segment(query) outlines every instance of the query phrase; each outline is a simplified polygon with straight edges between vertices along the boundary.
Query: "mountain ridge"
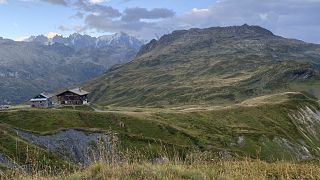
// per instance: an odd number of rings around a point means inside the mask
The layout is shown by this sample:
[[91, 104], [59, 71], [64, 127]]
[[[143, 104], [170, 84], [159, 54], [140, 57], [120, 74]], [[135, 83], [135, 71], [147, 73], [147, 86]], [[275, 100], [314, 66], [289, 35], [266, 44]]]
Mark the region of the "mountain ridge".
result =
[[32, 42], [41, 44], [46, 45], [51, 45], [57, 43], [63, 44], [67, 46], [71, 47], [77, 50], [80, 50], [86, 48], [101, 48], [113, 46], [126, 46], [132, 48], [139, 49], [139, 48], [143, 43], [139, 40], [123, 32], [119, 32], [121, 33], [117, 33], [110, 35], [105, 35], [97, 37], [93, 37], [88, 35], [82, 35], [78, 33], [74, 33], [69, 35], [68, 37], [64, 37], [60, 35], [55, 35], [54, 37], [50, 38], [47, 37], [43, 35], [33, 36], [30, 37], [22, 41], [28, 42]]
[[[109, 71], [101, 77], [83, 85], [93, 92], [92, 101], [105, 105], [126, 106], [160, 106], [164, 105], [232, 103], [241, 101], [247, 98], [285, 90], [297, 90], [314, 91], [316, 95], [320, 95], [318, 88], [320, 56], [320, 45], [308, 43], [298, 40], [288, 39], [275, 35], [267, 29], [256, 26], [243, 25], [239, 26], [184, 30], [176, 31], [157, 40], [153, 40], [143, 46], [133, 61]], [[311, 86], [305, 85], [312, 82]], [[290, 86], [298, 86], [298, 88]]]
[[[73, 45], [67, 45], [63, 43], [41, 43], [36, 41], [32, 42], [20, 42], [7, 39], [0, 39], [0, 89], [2, 93], [0, 95], [0, 104], [14, 103], [21, 103], [44, 91], [52, 91], [70, 86], [85, 81], [102, 74], [115, 64], [122, 64], [131, 61], [135, 56], [142, 44], [136, 39], [128, 35], [121, 34], [110, 38], [109, 44], [93, 47], [89, 47], [86, 40], [87, 37], [79, 36], [77, 40], [73, 41]], [[43, 39], [44, 35], [39, 37]]]

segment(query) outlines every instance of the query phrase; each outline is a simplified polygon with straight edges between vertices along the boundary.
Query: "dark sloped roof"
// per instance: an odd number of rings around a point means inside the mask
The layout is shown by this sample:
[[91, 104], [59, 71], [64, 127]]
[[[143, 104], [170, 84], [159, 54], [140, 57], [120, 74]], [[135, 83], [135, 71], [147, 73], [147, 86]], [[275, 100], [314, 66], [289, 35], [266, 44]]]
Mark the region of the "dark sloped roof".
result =
[[62, 92], [57, 95], [58, 96], [66, 92], [72, 92], [73, 93], [81, 96], [89, 94], [89, 92], [85, 91], [80, 88], [77, 88], [68, 90]]
[[69, 90], [69, 91], [79, 95], [86, 95], [90, 93], [79, 88], [76, 88], [74, 89]]
[[43, 101], [45, 99], [46, 100], [54, 96], [54, 95], [44, 92], [40, 94], [31, 99], [30, 101]]
[[29, 101], [31, 102], [43, 101], [47, 101], [49, 99], [45, 98], [34, 98]]
[[44, 93], [39, 94], [43, 96], [45, 96], [43, 97], [50, 98], [54, 96], [55, 95], [48, 93], [44, 92]]

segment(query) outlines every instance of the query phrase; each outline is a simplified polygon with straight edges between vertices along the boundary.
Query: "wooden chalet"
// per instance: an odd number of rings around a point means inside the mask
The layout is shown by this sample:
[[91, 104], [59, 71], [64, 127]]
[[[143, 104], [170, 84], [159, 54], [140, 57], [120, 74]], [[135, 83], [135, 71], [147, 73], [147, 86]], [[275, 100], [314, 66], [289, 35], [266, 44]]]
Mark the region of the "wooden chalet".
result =
[[30, 106], [33, 108], [49, 108], [53, 107], [53, 95], [46, 93], [42, 93], [38, 95], [31, 99], [30, 100]]
[[76, 88], [76, 89], [67, 90], [57, 95], [58, 103], [61, 105], [84, 105], [88, 103], [88, 97], [89, 92], [85, 91], [80, 88]]

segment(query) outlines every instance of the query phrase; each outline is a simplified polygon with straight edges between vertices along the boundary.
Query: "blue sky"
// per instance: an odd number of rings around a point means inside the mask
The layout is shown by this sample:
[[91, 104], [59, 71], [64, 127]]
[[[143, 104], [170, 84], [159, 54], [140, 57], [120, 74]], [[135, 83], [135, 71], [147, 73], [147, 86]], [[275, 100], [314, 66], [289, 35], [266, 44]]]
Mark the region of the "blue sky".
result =
[[[67, 35], [73, 32], [74, 30], [67, 31], [65, 32], [58, 29], [59, 26], [64, 25], [79, 25], [83, 24], [80, 20], [73, 17], [78, 11], [74, 8], [51, 4], [46, 2], [26, 0], [24, 1], [14, 0], [5, 2], [7, 3], [0, 4], [0, 24], [1, 28], [0, 32], [0, 36], [12, 39], [17, 39], [26, 36], [42, 34], [46, 34], [49, 32], [56, 32], [60, 34]], [[181, 14], [193, 8], [205, 8], [212, 4], [212, 0], [189, 1], [183, 0], [178, 0], [174, 1], [170, 0], [153, 1], [149, 0], [134, 0], [126, 2], [122, 0], [111, 0], [111, 1], [102, 3], [102, 4], [114, 7], [122, 11], [127, 8], [134, 7], [140, 7], [149, 9], [158, 8], [165, 8], [174, 10], [177, 14]], [[99, 33], [103, 35], [103, 32]]]
[[123, 31], [143, 39], [149, 39], [157, 37], [177, 29], [186, 29], [194, 27], [202, 28], [216, 26], [241, 25], [245, 23], [252, 25], [260, 25], [272, 31], [276, 34], [286, 37], [300, 39], [309, 42], [320, 43], [320, 0], [207, 0], [0, 0], [0, 36], [12, 39], [20, 39], [27, 36], [51, 33], [57, 33], [66, 36], [72, 33], [77, 32], [95, 36]]

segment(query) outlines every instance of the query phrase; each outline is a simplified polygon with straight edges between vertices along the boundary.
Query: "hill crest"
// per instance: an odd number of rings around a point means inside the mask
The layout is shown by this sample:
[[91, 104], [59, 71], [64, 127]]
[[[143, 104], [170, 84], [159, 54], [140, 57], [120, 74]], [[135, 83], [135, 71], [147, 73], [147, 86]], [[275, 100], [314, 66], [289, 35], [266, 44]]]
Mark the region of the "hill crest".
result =
[[92, 100], [100, 104], [120, 106], [135, 106], [140, 105], [153, 106], [191, 104], [209, 104], [236, 103], [248, 98], [281, 91], [309, 91], [320, 97], [319, 86], [320, 70], [320, 45], [306, 43], [298, 40], [288, 39], [278, 36], [263, 28], [256, 26], [238, 26], [176, 31], [171, 34], [161, 37], [158, 41], [154, 40], [142, 47], [136, 58], [130, 63], [112, 69], [101, 77], [88, 82], [84, 86], [92, 92]]

